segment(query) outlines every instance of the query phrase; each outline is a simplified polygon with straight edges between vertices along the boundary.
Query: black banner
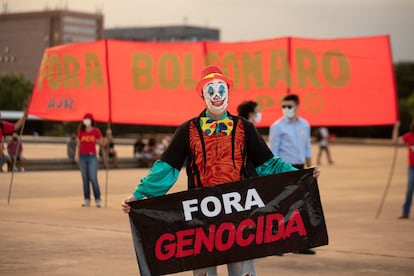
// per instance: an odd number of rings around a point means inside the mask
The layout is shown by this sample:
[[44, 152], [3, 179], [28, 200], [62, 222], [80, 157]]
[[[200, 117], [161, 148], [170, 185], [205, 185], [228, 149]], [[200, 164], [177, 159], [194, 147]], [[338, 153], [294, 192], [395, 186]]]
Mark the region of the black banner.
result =
[[130, 217], [133, 239], [141, 275], [162, 275], [245, 260], [321, 246], [328, 244], [328, 237], [316, 179], [312, 177], [313, 169], [297, 171], [249, 179], [217, 186], [171, 194], [130, 203], [131, 207]]

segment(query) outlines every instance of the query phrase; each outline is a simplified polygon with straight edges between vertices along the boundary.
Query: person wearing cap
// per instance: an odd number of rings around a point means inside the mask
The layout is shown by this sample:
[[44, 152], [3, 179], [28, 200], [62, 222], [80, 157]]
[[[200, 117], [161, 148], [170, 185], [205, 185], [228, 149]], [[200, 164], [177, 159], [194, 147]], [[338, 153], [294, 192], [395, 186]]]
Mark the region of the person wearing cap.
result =
[[[247, 159], [255, 166], [257, 174], [261, 176], [266, 175], [296, 170], [293, 166], [284, 162], [278, 157], [274, 157], [271, 151], [256, 130], [253, 124], [241, 117], [230, 114], [227, 110], [229, 98], [233, 83], [230, 79], [223, 75], [222, 70], [216, 66], [208, 66], [201, 73], [201, 79], [195, 88], [207, 107], [197, 116], [185, 122], [178, 127], [168, 147], [160, 157], [153, 165], [146, 177], [142, 178], [131, 195], [121, 204], [123, 212], [130, 213], [128, 202], [164, 195], [178, 179], [180, 170], [185, 162], [188, 179], [188, 189], [202, 188], [245, 179], [249, 177], [246, 167]], [[256, 275], [253, 260], [247, 260], [233, 263], [227, 265], [229, 275], [237, 276], [244, 275]], [[193, 275], [217, 275], [216, 267], [208, 267], [194, 270]], [[314, 176], [318, 177], [319, 171], [315, 170]]]
[[80, 124], [78, 129], [75, 156], [75, 160], [79, 165], [81, 173], [83, 185], [84, 199], [83, 207], [89, 207], [91, 202], [90, 191], [90, 184], [92, 184], [92, 188], [94, 195], [96, 207], [101, 208], [101, 198], [100, 187], [98, 181], [98, 169], [99, 165], [97, 156], [96, 143], [102, 145], [102, 132], [95, 126], [95, 122], [92, 114], [88, 113], [84, 115], [83, 120]]

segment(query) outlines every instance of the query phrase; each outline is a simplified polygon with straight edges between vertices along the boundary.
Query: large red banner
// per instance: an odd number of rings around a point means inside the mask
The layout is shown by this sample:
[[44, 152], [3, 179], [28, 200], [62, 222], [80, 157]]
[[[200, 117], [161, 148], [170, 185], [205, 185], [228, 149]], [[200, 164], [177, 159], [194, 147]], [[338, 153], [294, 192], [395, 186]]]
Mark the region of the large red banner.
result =
[[206, 42], [167, 43], [140, 42], [105, 40], [88, 43], [66, 45], [47, 49], [44, 54], [28, 110], [29, 114], [50, 120], [79, 121], [86, 112], [93, 113], [97, 121], [119, 123], [176, 126], [200, 113], [204, 106], [199, 92], [194, 90], [203, 66], [210, 64], [218, 65], [234, 82], [234, 88], [230, 93], [229, 111], [236, 114], [237, 105], [246, 100], [255, 100], [260, 104], [263, 114], [262, 122], [257, 126], [268, 127], [282, 114], [279, 103], [281, 98], [288, 93], [296, 93], [301, 97], [300, 114], [313, 125], [339, 126], [392, 125], [397, 119], [397, 105], [390, 45], [388, 36], [323, 40], [292, 38], [282, 38], [258, 41], [231, 43]]

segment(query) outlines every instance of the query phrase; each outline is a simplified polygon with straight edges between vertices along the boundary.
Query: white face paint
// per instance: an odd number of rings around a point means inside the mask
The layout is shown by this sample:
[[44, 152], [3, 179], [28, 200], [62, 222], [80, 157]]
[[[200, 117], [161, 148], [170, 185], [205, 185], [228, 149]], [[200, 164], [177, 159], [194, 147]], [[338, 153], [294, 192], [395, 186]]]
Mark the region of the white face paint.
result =
[[203, 87], [203, 95], [209, 114], [218, 116], [223, 114], [227, 110], [228, 102], [228, 86], [223, 80], [219, 79], [213, 79], [206, 83]]

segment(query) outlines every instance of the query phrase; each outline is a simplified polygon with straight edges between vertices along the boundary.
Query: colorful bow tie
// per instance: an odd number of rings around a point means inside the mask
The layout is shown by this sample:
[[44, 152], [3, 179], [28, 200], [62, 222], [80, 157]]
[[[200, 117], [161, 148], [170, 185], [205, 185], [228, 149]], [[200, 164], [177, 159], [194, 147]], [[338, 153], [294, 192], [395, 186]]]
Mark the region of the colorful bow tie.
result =
[[210, 136], [211, 135], [217, 131], [217, 132], [221, 131], [225, 133], [226, 135], [230, 135], [231, 132], [233, 128], [233, 121], [232, 117], [229, 116], [221, 120], [217, 120], [217, 121], [207, 117], [201, 117], [201, 128], [206, 134]]

